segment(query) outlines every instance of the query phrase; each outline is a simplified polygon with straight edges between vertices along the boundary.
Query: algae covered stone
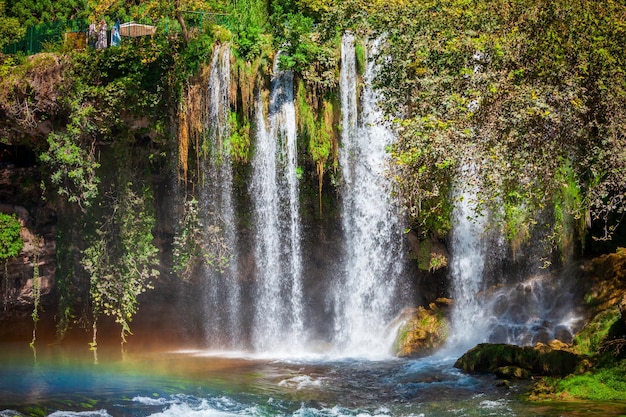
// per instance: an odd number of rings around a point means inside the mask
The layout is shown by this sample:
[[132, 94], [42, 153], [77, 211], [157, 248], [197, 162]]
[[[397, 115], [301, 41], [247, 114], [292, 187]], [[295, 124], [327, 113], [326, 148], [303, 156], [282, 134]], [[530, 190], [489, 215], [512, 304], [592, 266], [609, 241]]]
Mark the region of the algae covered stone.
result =
[[449, 322], [438, 305], [439, 303], [434, 303], [429, 306], [429, 309], [422, 307], [404, 313], [408, 317], [403, 325], [400, 329], [394, 345], [397, 356], [415, 358], [427, 356], [432, 354], [444, 344], [449, 332]]
[[504, 344], [492, 344], [484, 343], [472, 348], [456, 361], [455, 367], [470, 373], [493, 373], [508, 377], [514, 376], [518, 378], [529, 377], [533, 375], [548, 376], [562, 376], [570, 374], [575, 371], [579, 361], [579, 356], [567, 350], [554, 349], [549, 346], [539, 344], [535, 347]]

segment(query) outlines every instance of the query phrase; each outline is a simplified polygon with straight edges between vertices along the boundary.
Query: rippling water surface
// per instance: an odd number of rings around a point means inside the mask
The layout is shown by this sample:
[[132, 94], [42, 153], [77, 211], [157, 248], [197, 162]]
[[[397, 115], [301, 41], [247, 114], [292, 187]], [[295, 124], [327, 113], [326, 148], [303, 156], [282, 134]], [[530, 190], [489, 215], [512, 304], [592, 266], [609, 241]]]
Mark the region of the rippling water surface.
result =
[[433, 357], [420, 360], [404, 360], [368, 361], [355, 358], [333, 359], [322, 356], [280, 359], [239, 354], [185, 350], [162, 352], [130, 352], [123, 355], [117, 350], [99, 350], [97, 357], [83, 346], [76, 349], [54, 346], [38, 347], [36, 353], [25, 345], [0, 345], [0, 416], [208, 416], [508, 416], [617, 416], [626, 414], [626, 404], [576, 403], [527, 404], [517, 399], [523, 387], [514, 385], [509, 389], [498, 387], [498, 381], [490, 377], [465, 375], [452, 367], [453, 358]]

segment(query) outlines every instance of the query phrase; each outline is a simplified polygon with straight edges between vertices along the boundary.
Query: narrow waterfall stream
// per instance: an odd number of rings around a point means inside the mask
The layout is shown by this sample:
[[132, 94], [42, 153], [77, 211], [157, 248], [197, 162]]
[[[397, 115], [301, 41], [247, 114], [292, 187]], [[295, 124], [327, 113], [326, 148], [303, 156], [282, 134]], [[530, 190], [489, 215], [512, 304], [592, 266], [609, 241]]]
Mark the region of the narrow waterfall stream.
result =
[[342, 37], [342, 62], [340, 80], [342, 115], [342, 147], [340, 153], [340, 164], [343, 181], [341, 186], [342, 208], [342, 224], [345, 242], [345, 249], [341, 279], [337, 279], [332, 290], [335, 304], [335, 347], [345, 354], [370, 357], [390, 354], [391, 341], [395, 335], [388, 333], [387, 325], [403, 305], [399, 297], [408, 297], [409, 293], [403, 285], [403, 270], [402, 229], [398, 208], [391, 202], [391, 184], [385, 173], [387, 158], [386, 148], [394, 142], [394, 136], [384, 121], [378, 102], [380, 98], [372, 84], [377, 70], [376, 59], [378, 41], [371, 42], [363, 82], [361, 101], [362, 112], [358, 115], [356, 57], [354, 36], [348, 33]]
[[485, 335], [486, 327], [484, 318], [485, 312], [480, 293], [485, 287], [483, 272], [485, 263], [486, 240], [484, 236], [486, 224], [486, 217], [478, 210], [477, 197], [477, 186], [473, 184], [472, 176], [476, 175], [474, 165], [461, 168], [459, 184], [454, 188], [456, 206], [453, 211], [453, 227], [451, 243], [451, 254], [450, 273], [452, 280], [452, 295], [454, 302], [452, 310], [450, 337], [447, 344], [449, 348], [461, 353], [481, 342], [485, 341]]
[[204, 163], [203, 170], [205, 177], [201, 194], [200, 207], [207, 221], [207, 239], [211, 239], [216, 235], [222, 237], [230, 253], [227, 270], [218, 272], [205, 266], [205, 285], [204, 316], [206, 320], [204, 324], [205, 340], [209, 346], [235, 348], [241, 347], [243, 343], [241, 328], [241, 288], [238, 278], [238, 251], [237, 234], [235, 228], [235, 211], [233, 199], [233, 167], [230, 146], [228, 123], [230, 107], [229, 91], [230, 87], [230, 60], [231, 52], [228, 43], [215, 46], [211, 63], [207, 91], [208, 96], [204, 130], [208, 132], [207, 143], [209, 144], [208, 157]]
[[269, 111], [269, 130], [266, 126], [261, 97], [257, 97], [256, 117], [257, 121], [256, 151], [254, 155], [251, 191], [253, 197], [255, 229], [256, 290], [254, 301], [253, 348], [258, 352], [298, 351], [304, 343], [304, 331], [301, 276], [302, 268], [300, 241], [299, 187], [296, 173], [297, 159], [296, 119], [293, 90], [293, 74], [289, 71], [278, 70], [279, 53], [274, 63], [274, 73], [271, 84]]

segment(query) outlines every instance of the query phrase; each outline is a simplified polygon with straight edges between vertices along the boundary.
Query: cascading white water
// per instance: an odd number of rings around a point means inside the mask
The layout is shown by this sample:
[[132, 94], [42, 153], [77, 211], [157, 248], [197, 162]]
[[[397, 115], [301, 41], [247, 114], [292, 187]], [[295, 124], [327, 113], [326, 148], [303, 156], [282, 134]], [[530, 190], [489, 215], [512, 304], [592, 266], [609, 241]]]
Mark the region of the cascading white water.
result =
[[[342, 208], [342, 226], [345, 239], [344, 268], [333, 289], [334, 301], [334, 347], [342, 353], [354, 356], [384, 356], [390, 354], [390, 345], [385, 337], [386, 327], [402, 306], [397, 299], [398, 289], [401, 285], [403, 264], [402, 233], [398, 209], [392, 202], [390, 180], [385, 174], [387, 159], [386, 148], [394, 142], [394, 136], [384, 121], [382, 113], [378, 106], [379, 97], [372, 85], [377, 69], [374, 58], [367, 59], [362, 96], [362, 112], [359, 119], [357, 109], [357, 80], [355, 46], [354, 36], [348, 33], [342, 37], [342, 61], [340, 79], [342, 118], [340, 161], [343, 182], [341, 186]], [[375, 56], [380, 40], [369, 44], [371, 56]]]
[[485, 217], [477, 209], [477, 187], [474, 183], [475, 170], [473, 166], [465, 166], [460, 171], [460, 180], [464, 183], [456, 185], [454, 193], [453, 228], [451, 238], [451, 254], [450, 273], [452, 286], [451, 291], [454, 301], [450, 336], [448, 347], [457, 350], [464, 351], [485, 340], [486, 327], [484, 317], [484, 308], [480, 293], [484, 288], [485, 240], [483, 235], [485, 231]]
[[[479, 173], [477, 164], [470, 162], [459, 170], [454, 196], [453, 227], [450, 249], [451, 255], [450, 272], [451, 284], [451, 294], [454, 300], [451, 317], [452, 324], [447, 349], [455, 353], [463, 352], [481, 342], [533, 345], [539, 342], [548, 343], [555, 338], [569, 343], [580, 324], [580, 314], [572, 309], [574, 294], [571, 288], [572, 279], [567, 277], [568, 273], [555, 275], [536, 266], [500, 272], [501, 276], [487, 276], [485, 269], [488, 252], [495, 263], [507, 261], [504, 257], [506, 241], [493, 230], [486, 231], [489, 214], [478, 209], [477, 201], [478, 187], [476, 183]], [[535, 249], [533, 257], [538, 259], [543, 255], [542, 242], [530, 242]], [[501, 284], [488, 288], [488, 281]]]
[[205, 177], [202, 194], [202, 207], [205, 211], [208, 239], [212, 239], [212, 235], [219, 235], [229, 249], [230, 255], [227, 269], [220, 273], [208, 268], [205, 273], [207, 280], [205, 292], [205, 335], [209, 346], [224, 348], [238, 348], [244, 343], [241, 337], [241, 288], [238, 278], [237, 239], [233, 198], [233, 168], [230, 147], [228, 121], [230, 106], [229, 94], [230, 84], [230, 48], [227, 43], [215, 46], [211, 63], [208, 84], [208, 96], [204, 129], [207, 133], [208, 156], [204, 169]]
[[571, 284], [572, 280], [547, 273], [534, 275], [515, 285], [496, 289], [489, 297], [485, 307], [485, 317], [489, 327], [487, 332], [488, 336], [487, 341], [493, 343], [507, 343], [521, 345], [534, 345], [539, 342], [546, 344], [555, 339], [568, 343], [573, 342], [573, 336], [582, 324], [582, 318], [580, 312], [573, 308], [575, 295]]
[[[325, 282], [315, 289], [304, 288], [297, 162], [297, 139], [292, 72], [278, 70], [278, 55], [275, 62], [267, 116], [261, 93], [256, 96], [256, 131], [250, 188], [254, 234], [252, 244], [256, 269], [252, 286], [247, 287], [238, 270], [240, 246], [234, 204], [233, 164], [231, 158], [228, 125], [230, 70], [230, 49], [226, 44], [215, 47], [209, 77], [205, 127], [208, 145], [203, 188], [200, 195], [207, 233], [221, 236], [231, 252], [228, 268], [219, 273], [207, 268], [204, 302], [204, 331], [209, 348], [240, 349], [251, 347], [258, 353], [299, 354], [309, 351], [307, 327], [323, 316], [332, 326], [332, 330], [320, 326], [334, 356], [387, 357], [394, 333], [388, 326], [410, 298], [404, 267], [402, 227], [398, 207], [393, 204], [390, 181], [385, 174], [387, 159], [386, 149], [395, 139], [377, 104], [380, 99], [372, 85], [377, 69], [373, 59], [368, 59], [359, 101], [354, 35], [343, 36], [340, 82], [342, 123], [340, 158], [342, 181], [340, 186], [343, 247], [338, 275], [320, 279]], [[571, 295], [558, 293], [562, 287], [550, 290], [551, 280], [535, 277], [514, 286], [485, 291], [485, 255], [489, 241], [484, 238], [486, 218], [476, 214], [476, 188], [468, 182], [456, 188], [450, 269], [454, 302], [448, 348], [459, 351], [485, 341], [527, 344], [556, 337], [569, 338], [577, 317], [566, 310]], [[477, 168], [471, 164], [460, 170], [459, 181], [477, 176]], [[328, 303], [304, 305], [314, 295]], [[378, 41], [369, 45], [371, 54], [376, 55]], [[323, 296], [309, 292], [322, 288]]]
[[254, 300], [255, 305], [252, 341], [254, 349], [261, 352], [298, 351], [305, 344], [302, 299], [302, 267], [300, 241], [299, 188], [297, 174], [297, 152], [296, 119], [293, 89], [293, 75], [291, 71], [282, 71], [278, 69], [279, 53], [274, 63], [274, 74], [271, 84], [269, 111], [269, 130], [266, 126], [261, 96], [257, 95], [256, 116], [256, 143], [253, 161], [253, 175], [251, 191], [253, 197], [255, 228], [256, 290]]

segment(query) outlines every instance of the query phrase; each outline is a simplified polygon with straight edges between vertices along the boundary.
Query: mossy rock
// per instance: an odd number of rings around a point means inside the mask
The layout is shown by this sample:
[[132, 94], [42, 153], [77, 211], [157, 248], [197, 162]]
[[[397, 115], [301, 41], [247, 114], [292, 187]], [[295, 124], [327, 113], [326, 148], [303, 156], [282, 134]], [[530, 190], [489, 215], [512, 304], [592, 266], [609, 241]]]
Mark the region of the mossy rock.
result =
[[594, 356], [610, 350], [612, 346], [617, 348], [614, 352], [619, 355], [621, 349], [619, 339], [626, 339], [626, 248], [618, 248], [615, 253], [608, 254], [600, 256], [587, 263], [584, 268], [589, 275], [584, 282], [592, 283], [586, 294], [585, 299], [589, 312], [589, 318], [584, 327], [574, 338], [574, 348], [577, 354]]
[[515, 366], [507, 366], [496, 369], [495, 374], [498, 378], [505, 379], [530, 379], [532, 375], [530, 371], [526, 369]]
[[449, 330], [449, 323], [442, 311], [438, 309], [435, 303], [433, 303], [430, 310], [420, 307], [414, 310], [406, 322], [400, 329], [394, 345], [397, 356], [404, 357], [417, 358], [427, 356], [432, 354], [443, 345], [447, 338]]
[[566, 350], [556, 350], [544, 345], [533, 347], [523, 347], [505, 344], [490, 344], [484, 343], [472, 348], [456, 361], [455, 367], [470, 373], [491, 373], [514, 372], [513, 368], [503, 372], [506, 367], [519, 368], [528, 372], [517, 371], [519, 375], [561, 376], [570, 374], [576, 370], [579, 360], [578, 355]]
[[621, 320], [621, 314], [617, 306], [611, 306], [608, 309], [601, 311], [592, 318], [579, 333], [575, 335], [574, 342], [574, 348], [578, 354], [592, 355], [596, 354], [598, 349], [602, 342], [606, 340], [612, 327]]
[[584, 267], [588, 274], [587, 282], [592, 284], [585, 297], [588, 306], [591, 307], [595, 314], [608, 309], [614, 306], [623, 307], [626, 302], [626, 248], [617, 248], [616, 252], [600, 256], [594, 259]]
[[550, 350], [546, 352], [538, 351], [537, 361], [533, 370], [532, 370], [535, 375], [562, 376], [568, 375], [574, 372], [578, 366], [579, 361], [579, 357], [575, 354], [569, 351], [563, 350]]
[[411, 257], [416, 260], [419, 269], [425, 271], [433, 272], [447, 267], [448, 263], [449, 255], [445, 247], [440, 241], [433, 237], [431, 237], [424, 239], [420, 239], [416, 233], [412, 231], [407, 234], [409, 243]]

